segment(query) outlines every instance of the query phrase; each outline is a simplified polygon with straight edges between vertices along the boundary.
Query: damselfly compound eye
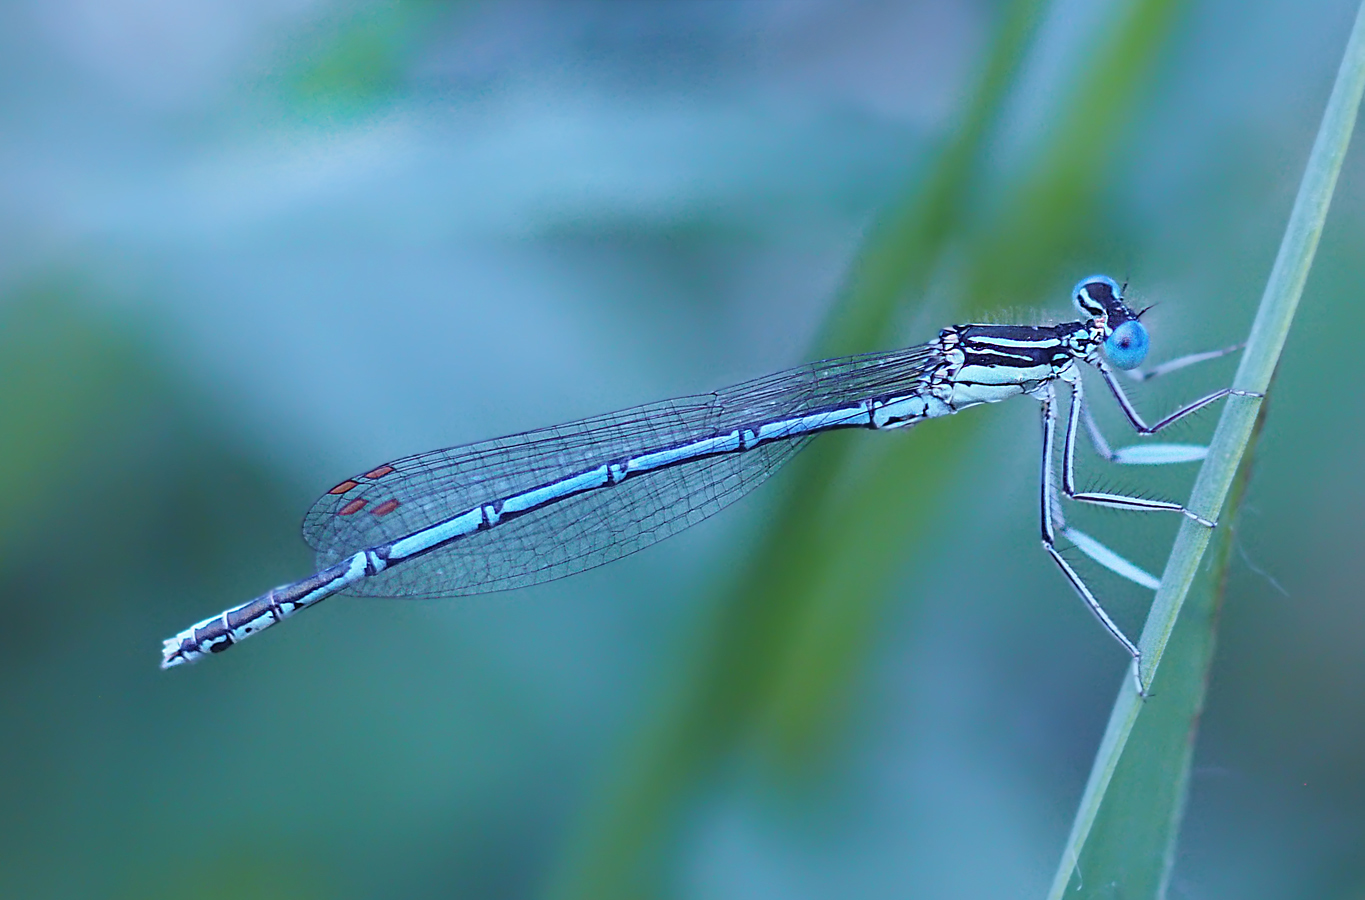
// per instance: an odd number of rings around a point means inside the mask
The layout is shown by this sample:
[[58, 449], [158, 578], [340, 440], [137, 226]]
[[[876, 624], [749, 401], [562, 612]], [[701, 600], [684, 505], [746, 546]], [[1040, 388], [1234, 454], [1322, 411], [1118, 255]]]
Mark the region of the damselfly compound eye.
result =
[[1143, 325], [1135, 320], [1128, 320], [1119, 325], [1104, 342], [1104, 350], [1107, 357], [1116, 367], [1127, 370], [1135, 368], [1141, 364], [1146, 357], [1149, 347], [1148, 333]]

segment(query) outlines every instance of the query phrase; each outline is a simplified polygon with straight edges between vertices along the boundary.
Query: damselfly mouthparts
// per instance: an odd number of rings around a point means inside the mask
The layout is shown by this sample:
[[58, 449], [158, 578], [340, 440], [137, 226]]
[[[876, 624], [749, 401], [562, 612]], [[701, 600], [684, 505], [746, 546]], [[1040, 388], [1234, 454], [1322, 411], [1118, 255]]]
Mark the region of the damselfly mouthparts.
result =
[[1096, 368], [1136, 431], [1148, 435], [1236, 391], [1219, 389], [1148, 426], [1124, 393], [1114, 369], [1147, 378], [1228, 353], [1235, 347], [1176, 359], [1145, 373], [1136, 371], [1148, 352], [1148, 334], [1114, 280], [1099, 275], [1081, 280], [1072, 295], [1082, 320], [1051, 326], [973, 324], [950, 327], [921, 346], [815, 362], [707, 394], [679, 398], [554, 427], [396, 460], [341, 482], [315, 503], [303, 522], [304, 537], [317, 553], [317, 573], [198, 623], [163, 643], [163, 669], [217, 652], [339, 592], [381, 597], [453, 596], [509, 589], [556, 579], [617, 559], [695, 524], [755, 488], [817, 433], [839, 429], [895, 429], [1019, 395], [1031, 395], [1042, 403], [1041, 538], [1045, 550], [1096, 617], [1133, 658], [1141, 692], [1140, 653], [1056, 547], [1059, 534], [1105, 567], [1148, 588], [1158, 587], [1158, 580], [1087, 535], [1066, 526], [1055, 494], [1054, 459], [1058, 381], [1072, 391], [1062, 448], [1061, 491], [1070, 500], [1124, 509], [1175, 512], [1211, 528], [1214, 524], [1178, 503], [1076, 489], [1074, 466], [1076, 435], [1083, 427], [1102, 457], [1123, 464], [1161, 464], [1201, 459], [1205, 448], [1180, 444], [1151, 444], [1111, 450], [1087, 409], [1078, 362]]

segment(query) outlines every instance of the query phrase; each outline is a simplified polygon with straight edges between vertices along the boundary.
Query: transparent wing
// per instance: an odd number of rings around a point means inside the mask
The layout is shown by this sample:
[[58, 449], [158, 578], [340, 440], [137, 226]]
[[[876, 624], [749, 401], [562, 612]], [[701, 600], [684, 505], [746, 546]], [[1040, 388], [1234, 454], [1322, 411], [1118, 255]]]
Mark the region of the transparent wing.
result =
[[[660, 448], [867, 397], [916, 390], [934, 359], [930, 344], [913, 348], [834, 359], [801, 366], [711, 393], [670, 400], [548, 428], [399, 459], [343, 482], [316, 502], [304, 519], [303, 532], [323, 568], [360, 550], [387, 543], [465, 511], [609, 462]], [[804, 445], [805, 439], [794, 439], [633, 476], [622, 483], [577, 495], [463, 539], [358, 583], [350, 592], [365, 596], [408, 597], [451, 596], [509, 589], [560, 578], [627, 555], [705, 519], [757, 486]]]

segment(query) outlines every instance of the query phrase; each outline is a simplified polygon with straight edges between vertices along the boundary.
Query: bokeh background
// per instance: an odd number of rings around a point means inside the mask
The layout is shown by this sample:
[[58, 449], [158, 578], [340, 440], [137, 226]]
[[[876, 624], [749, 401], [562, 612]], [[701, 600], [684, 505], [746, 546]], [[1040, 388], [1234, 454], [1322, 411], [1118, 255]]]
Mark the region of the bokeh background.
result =
[[[716, 387], [815, 357], [919, 342], [962, 318], [1062, 321], [1070, 284], [1097, 269], [1130, 281], [1153, 332], [1154, 359], [1230, 344], [1246, 335], [1355, 11], [1350, 0], [1233, 2], [495, 2], [32, 0], [0, 6], [0, 887], [4, 897], [1031, 897], [1048, 885], [1126, 660], [1090, 618], [1036, 545], [1037, 407], [1006, 403], [899, 435], [839, 435], [726, 513], [645, 552], [571, 579], [509, 594], [441, 601], [333, 600], [203, 665], [159, 672], [159, 641], [199, 619], [313, 570], [296, 524], [319, 492], [386, 459]], [[1365, 152], [1348, 157], [1322, 247], [1278, 376], [1237, 537], [1171, 897], [1359, 897], [1365, 890], [1365, 562], [1365, 426], [1356, 361], [1365, 320]], [[1073, 518], [1158, 572], [1176, 523], [1086, 509]], [[1134, 391], [1152, 414], [1228, 382], [1236, 361], [1225, 359]], [[1183, 497], [1193, 472], [1103, 468], [1087, 454], [1085, 483]], [[1087, 569], [1131, 634], [1139, 630], [1149, 594]], [[1176, 440], [1205, 440], [1215, 415], [1181, 426]], [[1103, 423], [1117, 440], [1122, 424], [1102, 400]], [[823, 532], [799, 517], [834, 508]]]

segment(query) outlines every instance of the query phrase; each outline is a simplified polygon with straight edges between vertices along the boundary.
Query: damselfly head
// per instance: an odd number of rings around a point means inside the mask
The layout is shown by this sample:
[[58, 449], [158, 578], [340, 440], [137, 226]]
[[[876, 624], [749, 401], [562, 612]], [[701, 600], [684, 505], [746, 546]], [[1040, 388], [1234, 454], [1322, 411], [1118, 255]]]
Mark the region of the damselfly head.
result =
[[1127, 316], [1120, 315], [1120, 318], [1133, 317], [1123, 302], [1122, 290], [1116, 281], [1104, 275], [1093, 275], [1079, 281], [1073, 290], [1073, 301], [1077, 309], [1087, 318], [1109, 318], [1117, 312], [1126, 312]]
[[1080, 280], [1073, 291], [1073, 299], [1077, 308], [1083, 315], [1103, 322], [1106, 335], [1104, 346], [1105, 355], [1114, 366], [1123, 369], [1134, 369], [1144, 361], [1149, 345], [1149, 338], [1145, 327], [1138, 321], [1140, 314], [1133, 312], [1124, 301], [1122, 288], [1111, 278], [1100, 274]]

